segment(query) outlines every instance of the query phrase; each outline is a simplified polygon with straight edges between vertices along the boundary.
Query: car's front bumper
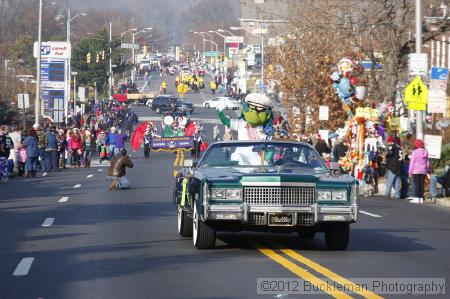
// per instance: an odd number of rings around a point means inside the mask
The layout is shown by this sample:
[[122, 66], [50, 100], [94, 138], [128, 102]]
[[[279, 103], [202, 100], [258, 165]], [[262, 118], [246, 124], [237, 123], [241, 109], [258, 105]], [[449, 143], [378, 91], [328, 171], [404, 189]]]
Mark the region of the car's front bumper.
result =
[[292, 213], [295, 218], [294, 225], [314, 225], [320, 222], [357, 222], [359, 207], [357, 204], [347, 205], [322, 205], [314, 204], [310, 206], [300, 207], [263, 206], [250, 206], [243, 203], [241, 204], [224, 204], [218, 205], [216, 204], [206, 205], [203, 216], [204, 220], [212, 221], [219, 220], [237, 221], [244, 224], [267, 225], [267, 215], [270, 213]]

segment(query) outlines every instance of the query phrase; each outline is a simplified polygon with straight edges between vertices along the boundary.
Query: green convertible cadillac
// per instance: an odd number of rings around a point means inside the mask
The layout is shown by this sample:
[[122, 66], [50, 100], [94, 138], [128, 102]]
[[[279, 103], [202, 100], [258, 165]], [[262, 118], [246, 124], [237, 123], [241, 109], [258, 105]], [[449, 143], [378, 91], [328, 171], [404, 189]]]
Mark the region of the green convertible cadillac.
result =
[[174, 190], [174, 201], [178, 214], [178, 231], [182, 237], [193, 237], [193, 243], [199, 249], [215, 247], [216, 230], [231, 231], [258, 231], [297, 232], [303, 238], [313, 238], [316, 232], [324, 232], [327, 248], [331, 250], [345, 250], [348, 244], [350, 223], [357, 222], [359, 205], [358, 198], [358, 183], [353, 177], [346, 175], [338, 176], [328, 169], [320, 156], [310, 145], [296, 142], [272, 141], [238, 141], [234, 142], [218, 142], [210, 145], [197, 164], [190, 160], [185, 161], [185, 166], [176, 178]]

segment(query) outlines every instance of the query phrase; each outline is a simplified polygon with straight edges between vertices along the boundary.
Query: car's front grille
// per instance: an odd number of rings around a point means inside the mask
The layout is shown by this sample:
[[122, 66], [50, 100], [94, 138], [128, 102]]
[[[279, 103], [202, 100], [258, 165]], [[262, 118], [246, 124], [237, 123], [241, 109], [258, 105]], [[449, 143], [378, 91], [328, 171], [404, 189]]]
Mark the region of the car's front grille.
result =
[[288, 206], [290, 207], [307, 206], [314, 204], [315, 196], [315, 187], [285, 187], [244, 187], [244, 202], [252, 206]]
[[297, 225], [312, 225], [313, 223], [314, 214], [310, 213], [297, 213]]
[[249, 224], [256, 225], [266, 225], [266, 217], [265, 213], [249, 213], [249, 221], [248, 219]]

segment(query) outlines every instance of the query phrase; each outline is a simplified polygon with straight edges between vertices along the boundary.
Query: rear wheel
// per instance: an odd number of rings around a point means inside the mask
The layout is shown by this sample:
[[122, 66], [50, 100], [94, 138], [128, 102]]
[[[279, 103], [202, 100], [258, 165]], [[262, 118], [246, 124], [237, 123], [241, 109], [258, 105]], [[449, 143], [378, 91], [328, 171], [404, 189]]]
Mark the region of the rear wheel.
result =
[[161, 109], [160, 108], [156, 108], [155, 111], [157, 114], [161, 114]]
[[205, 108], [209, 109], [210, 108], [210, 104], [208, 103], [206, 103], [205, 106]]
[[350, 223], [328, 223], [325, 230], [325, 237], [326, 243], [328, 250], [344, 250], [348, 247], [350, 228]]
[[177, 218], [178, 230], [179, 234], [183, 237], [192, 237], [193, 231], [193, 229], [192, 218], [189, 217], [187, 212], [182, 209], [180, 205], [177, 205]]
[[193, 225], [193, 242], [195, 247], [199, 249], [209, 249], [215, 247], [216, 231], [201, 220], [197, 210], [197, 204], [198, 203], [194, 202], [193, 217], [192, 221]]

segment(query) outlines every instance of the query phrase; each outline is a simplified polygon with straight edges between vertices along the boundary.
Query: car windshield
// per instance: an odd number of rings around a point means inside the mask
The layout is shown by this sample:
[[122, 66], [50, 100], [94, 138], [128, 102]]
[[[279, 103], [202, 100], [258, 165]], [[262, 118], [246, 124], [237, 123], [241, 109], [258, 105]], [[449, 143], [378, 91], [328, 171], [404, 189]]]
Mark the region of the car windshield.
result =
[[283, 169], [292, 169], [313, 170], [317, 172], [328, 171], [322, 159], [313, 148], [305, 144], [297, 143], [287, 143], [271, 142], [257, 143], [252, 142], [248, 143], [218, 143], [211, 146], [199, 162], [199, 168], [218, 168], [222, 167], [245, 168], [253, 168], [257, 167]]

